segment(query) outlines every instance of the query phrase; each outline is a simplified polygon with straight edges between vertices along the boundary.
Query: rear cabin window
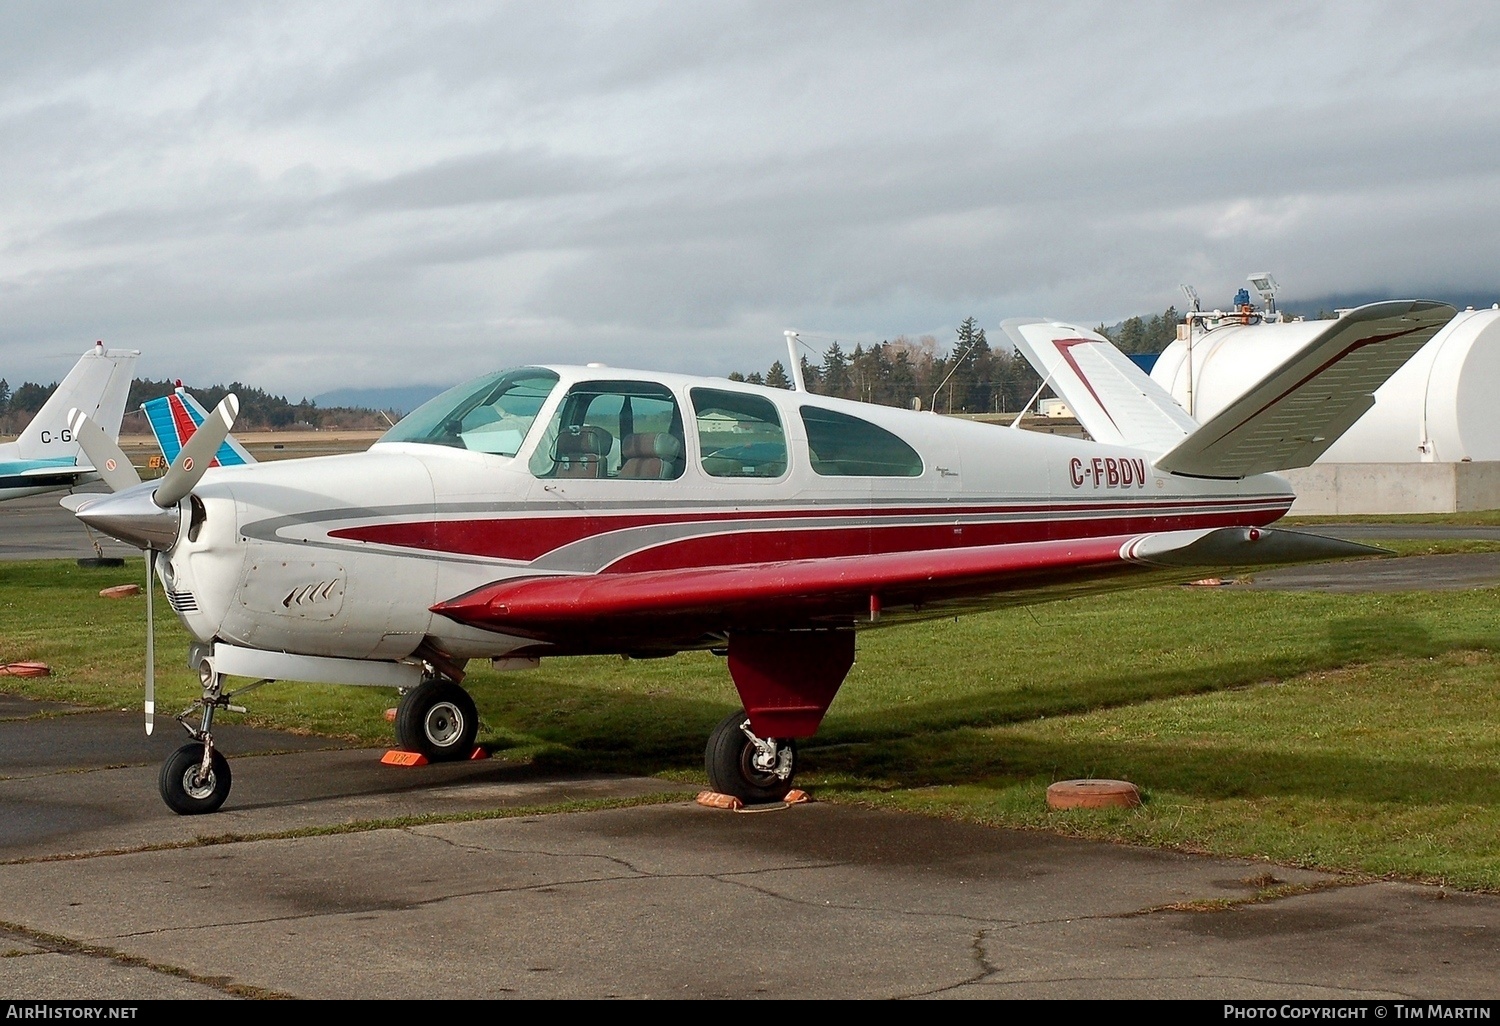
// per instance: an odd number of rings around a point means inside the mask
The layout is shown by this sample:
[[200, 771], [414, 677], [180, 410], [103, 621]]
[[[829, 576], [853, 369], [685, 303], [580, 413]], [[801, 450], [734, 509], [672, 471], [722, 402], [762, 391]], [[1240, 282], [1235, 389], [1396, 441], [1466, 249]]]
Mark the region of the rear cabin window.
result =
[[912, 447], [891, 432], [858, 418], [829, 410], [805, 406], [800, 411], [807, 435], [812, 467], [816, 473], [825, 476], [917, 477], [922, 475], [924, 467], [923, 459]]
[[703, 471], [710, 476], [738, 478], [779, 478], [785, 474], [787, 467], [787, 450], [784, 433], [774, 404], [763, 397], [736, 392], [694, 387], [690, 395], [695, 414]]
[[592, 381], [571, 387], [529, 462], [533, 475], [544, 478], [662, 480], [677, 479], [683, 474], [685, 448], [682, 416], [673, 395], [664, 385], [632, 381]]

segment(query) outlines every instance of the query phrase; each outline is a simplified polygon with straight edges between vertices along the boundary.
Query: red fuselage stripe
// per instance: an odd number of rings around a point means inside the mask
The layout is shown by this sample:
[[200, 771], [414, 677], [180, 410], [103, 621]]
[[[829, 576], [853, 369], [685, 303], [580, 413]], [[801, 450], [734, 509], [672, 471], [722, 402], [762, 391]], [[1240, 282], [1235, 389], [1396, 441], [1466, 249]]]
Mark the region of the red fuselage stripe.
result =
[[[378, 524], [332, 530], [333, 538], [453, 554], [530, 562], [565, 545], [636, 528], [785, 519], [803, 521], [796, 526], [735, 529], [645, 543], [642, 549], [608, 564], [609, 571], [625, 572], [940, 549], [1105, 536], [1143, 532], [1268, 525], [1284, 515], [1291, 498], [1282, 501], [1262, 499], [1215, 502], [1216, 509], [1204, 510], [1202, 504], [1182, 503], [1176, 511], [1163, 512], [1164, 503], [1151, 503], [1151, 512], [1118, 505], [1103, 510], [1083, 504], [1028, 508], [1034, 518], [989, 522], [960, 522], [957, 517], [1014, 512], [1017, 508], [869, 510], [739, 512], [492, 518]], [[880, 524], [878, 520], [899, 517], [954, 517], [952, 521], [935, 524]], [[875, 523], [807, 527], [807, 519], [861, 517]], [[1095, 516], [1068, 519], [1087, 510]]]

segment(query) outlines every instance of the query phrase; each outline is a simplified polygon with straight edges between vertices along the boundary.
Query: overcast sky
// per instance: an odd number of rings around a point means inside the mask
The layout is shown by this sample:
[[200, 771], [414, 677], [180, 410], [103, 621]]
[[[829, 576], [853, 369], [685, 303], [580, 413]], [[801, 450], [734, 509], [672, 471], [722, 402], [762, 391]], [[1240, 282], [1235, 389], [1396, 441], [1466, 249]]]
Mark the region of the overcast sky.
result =
[[800, 328], [816, 345], [931, 333], [946, 343], [967, 315], [992, 332], [1006, 316], [1045, 315], [1099, 324], [1181, 303], [1180, 282], [1195, 284], [1209, 306], [1226, 304], [1250, 271], [1272, 270], [1288, 298], [1367, 290], [1500, 296], [1500, 4], [1324, 4], [841, 2], [131, 3], [3, 2], [0, 15], [0, 377], [52, 381], [95, 339], [144, 351], [138, 373], [205, 384], [238, 379], [296, 399], [338, 387], [448, 382], [518, 362], [587, 362], [711, 373], [762, 368], [784, 353], [783, 328]]

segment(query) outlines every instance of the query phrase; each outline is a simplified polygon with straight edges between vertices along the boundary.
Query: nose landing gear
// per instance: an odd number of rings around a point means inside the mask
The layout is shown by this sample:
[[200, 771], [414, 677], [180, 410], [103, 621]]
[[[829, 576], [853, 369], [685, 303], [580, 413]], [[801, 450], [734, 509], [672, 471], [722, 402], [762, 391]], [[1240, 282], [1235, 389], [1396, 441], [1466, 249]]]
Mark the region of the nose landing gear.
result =
[[[230, 698], [273, 682], [266, 678], [234, 692], [222, 691], [223, 677], [206, 661], [199, 670], [204, 692], [201, 698], [176, 718], [193, 740], [179, 748], [164, 762], [158, 777], [159, 792], [166, 805], [179, 815], [211, 814], [222, 805], [230, 792], [232, 777], [228, 762], [216, 748], [211, 728], [215, 711], [220, 708], [239, 713], [246, 712], [245, 708], [231, 703]], [[192, 714], [200, 709], [201, 713], [196, 725], [191, 722]]]

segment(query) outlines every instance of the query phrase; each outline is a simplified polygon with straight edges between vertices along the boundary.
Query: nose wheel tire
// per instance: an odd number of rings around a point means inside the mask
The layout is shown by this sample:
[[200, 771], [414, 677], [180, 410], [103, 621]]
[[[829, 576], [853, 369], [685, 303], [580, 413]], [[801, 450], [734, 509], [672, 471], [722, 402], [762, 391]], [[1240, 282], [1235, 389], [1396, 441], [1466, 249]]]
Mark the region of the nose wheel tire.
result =
[[204, 745], [198, 742], [190, 742], [177, 750], [164, 762], [159, 775], [159, 789], [164, 802], [175, 812], [182, 815], [206, 814], [216, 811], [224, 802], [230, 791], [232, 780], [228, 761], [215, 749], [210, 754], [209, 767], [206, 774], [202, 773]]
[[706, 750], [706, 769], [711, 787], [718, 792], [735, 796], [750, 804], [781, 801], [791, 789], [795, 773], [796, 748], [792, 740], [758, 739], [751, 730], [748, 716], [741, 710], [720, 721], [710, 736]]
[[478, 715], [473, 700], [463, 688], [448, 679], [427, 680], [404, 695], [398, 706], [395, 723], [398, 742], [404, 749], [421, 753], [433, 762], [467, 759], [473, 751], [478, 731]]

